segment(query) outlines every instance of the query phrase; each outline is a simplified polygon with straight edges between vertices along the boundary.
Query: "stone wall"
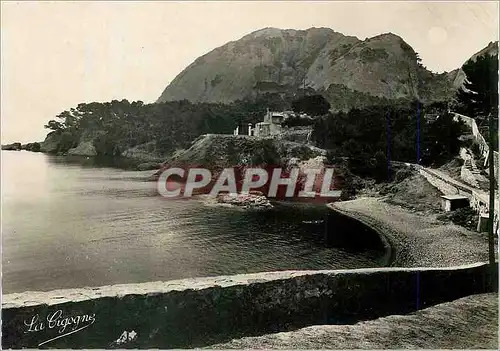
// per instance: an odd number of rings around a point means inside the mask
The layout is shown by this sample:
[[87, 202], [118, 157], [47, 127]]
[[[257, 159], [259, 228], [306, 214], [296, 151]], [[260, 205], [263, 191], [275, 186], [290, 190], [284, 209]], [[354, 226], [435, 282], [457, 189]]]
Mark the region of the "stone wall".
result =
[[419, 172], [428, 182], [439, 190], [445, 195], [462, 195], [470, 197], [472, 192], [468, 189], [457, 184], [453, 184], [446, 180], [440, 177], [438, 174], [434, 173], [430, 170], [423, 167], [418, 167]]
[[480, 132], [476, 122], [473, 118], [463, 115], [456, 113], [455, 114], [455, 120], [461, 120], [469, 127], [479, 146], [482, 156], [486, 158], [489, 148], [488, 144]]
[[48, 292], [32, 292], [4, 295], [2, 310], [2, 347], [7, 348], [184, 348], [210, 345], [241, 337], [295, 329], [314, 324], [344, 324], [391, 314], [405, 314], [435, 304], [486, 291], [487, 266], [482, 264], [449, 268], [381, 268], [331, 271], [299, 271], [275, 272], [163, 282], [63, 290]]
[[[455, 117], [454, 116], [455, 120], [462, 120], [471, 130], [475, 138], [477, 143], [478, 143], [481, 154], [487, 163], [488, 158], [489, 146], [485, 139], [480, 132], [475, 119], [467, 116], [456, 113], [454, 113]], [[494, 165], [494, 169], [498, 172], [500, 160], [500, 154], [495, 150], [493, 156]], [[496, 172], [495, 178], [498, 183], [498, 175]]]
[[[425, 177], [428, 182], [446, 195], [451, 195], [455, 194], [467, 196], [469, 200], [470, 207], [477, 211], [480, 214], [489, 212], [489, 194], [470, 188], [465, 187], [457, 182], [451, 182], [448, 180], [440, 177], [439, 174], [420, 166], [417, 166], [420, 174]], [[500, 209], [499, 211], [500, 201], [496, 198], [494, 210], [494, 232], [498, 236], [500, 233]]]
[[460, 176], [461, 180], [468, 184], [472, 186], [478, 186], [478, 184], [477, 180], [475, 176], [472, 172], [469, 167], [468, 167], [471, 161], [470, 160], [466, 160], [462, 166], [461, 165]]

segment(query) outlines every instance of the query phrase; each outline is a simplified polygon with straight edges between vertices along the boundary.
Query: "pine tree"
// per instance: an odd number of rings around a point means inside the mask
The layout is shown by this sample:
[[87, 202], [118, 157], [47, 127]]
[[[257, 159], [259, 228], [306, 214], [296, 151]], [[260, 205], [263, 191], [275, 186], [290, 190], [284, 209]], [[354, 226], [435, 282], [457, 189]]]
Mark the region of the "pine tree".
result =
[[495, 115], [498, 113], [498, 60], [496, 56], [484, 55], [477, 58], [475, 61], [469, 60], [462, 68], [465, 73], [467, 78], [464, 84], [464, 89], [459, 91], [457, 95], [460, 111], [468, 115], [475, 117], [487, 116], [490, 112]]

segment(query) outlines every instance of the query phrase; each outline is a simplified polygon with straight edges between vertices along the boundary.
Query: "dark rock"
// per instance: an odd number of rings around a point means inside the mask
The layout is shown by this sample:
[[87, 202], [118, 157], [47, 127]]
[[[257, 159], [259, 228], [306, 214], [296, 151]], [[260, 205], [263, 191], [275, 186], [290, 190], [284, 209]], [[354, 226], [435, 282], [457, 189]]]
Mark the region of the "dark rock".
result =
[[0, 146], [2, 150], [17, 151], [22, 150], [22, 146], [21, 143], [17, 142], [14, 143]]
[[24, 150], [34, 152], [40, 152], [41, 150], [41, 144], [38, 142], [34, 142], [32, 143], [28, 143], [21, 146], [21, 149]]
[[137, 170], [141, 171], [152, 170], [160, 169], [162, 166], [162, 164], [157, 162], [144, 162], [146, 163], [142, 163], [137, 166]]

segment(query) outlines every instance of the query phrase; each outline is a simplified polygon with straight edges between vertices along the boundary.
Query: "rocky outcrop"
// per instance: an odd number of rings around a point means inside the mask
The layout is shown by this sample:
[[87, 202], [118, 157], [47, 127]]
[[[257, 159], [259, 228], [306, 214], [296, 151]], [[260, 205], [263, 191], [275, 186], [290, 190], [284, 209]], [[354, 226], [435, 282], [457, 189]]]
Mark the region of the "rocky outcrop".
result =
[[54, 131], [48, 134], [45, 139], [41, 144], [40, 151], [46, 153], [55, 153], [58, 151], [60, 138], [60, 134]]
[[22, 150], [24, 150], [34, 152], [40, 152], [41, 148], [41, 143], [38, 142], [35, 142], [31, 143], [24, 144], [21, 146]]
[[35, 152], [39, 152], [41, 148], [41, 143], [37, 142], [22, 144], [18, 142], [15, 142], [15, 143], [3, 145], [1, 147], [2, 150], [11, 150], [18, 151], [23, 150]]
[[200, 57], [179, 74], [166, 88], [159, 98], [158, 102], [188, 99], [193, 102], [228, 102], [263, 93], [297, 92], [306, 87], [322, 94], [330, 101], [333, 109], [344, 109], [372, 102], [379, 98], [395, 99], [420, 97], [424, 101], [444, 100], [453, 94], [455, 75], [432, 73], [419, 64], [418, 55], [403, 39], [392, 33], [381, 34], [363, 41], [353, 36], [347, 36], [327, 28], [312, 28], [305, 30], [266, 28], [249, 34], [238, 40], [230, 42]]
[[165, 156], [157, 151], [156, 142], [152, 141], [144, 144], [137, 145], [122, 152], [121, 155], [124, 157], [141, 160], [147, 162], [157, 162], [163, 160]]
[[68, 155], [87, 156], [95, 156], [97, 155], [96, 150], [92, 142], [88, 141], [80, 143], [77, 147], [68, 150]]
[[228, 193], [226, 194], [219, 194], [215, 199], [214, 203], [227, 205], [239, 207], [246, 209], [252, 209], [261, 210], [270, 209], [274, 207], [267, 198], [261, 193], [235, 194]]
[[3, 145], [1, 146], [1, 150], [15, 151], [19, 151], [23, 148], [22, 147], [21, 143], [17, 142], [15, 142], [15, 143]]
[[259, 138], [242, 135], [207, 134], [201, 136], [194, 141], [190, 148], [176, 152], [166, 163], [170, 165], [195, 165], [208, 167], [212, 169], [221, 169], [229, 167], [267, 164], [268, 165], [287, 165], [289, 158], [296, 158], [300, 160], [306, 160], [317, 156], [321, 156], [327, 154], [325, 150], [300, 143], [270, 138]]

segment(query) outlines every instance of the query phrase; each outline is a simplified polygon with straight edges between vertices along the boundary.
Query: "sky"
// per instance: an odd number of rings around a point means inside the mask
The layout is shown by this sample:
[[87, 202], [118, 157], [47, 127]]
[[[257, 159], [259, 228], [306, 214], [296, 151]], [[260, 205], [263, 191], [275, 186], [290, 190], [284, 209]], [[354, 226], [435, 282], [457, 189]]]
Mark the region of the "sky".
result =
[[336, 31], [363, 39], [388, 32], [398, 34], [419, 53], [425, 66], [435, 72], [449, 71], [459, 67], [471, 56], [492, 41], [498, 40], [498, 2], [439, 2], [377, 1], [361, 2], [349, 1], [307, 2], [293, 1], [267, 2], [259, 1], [221, 2], [120, 2], [116, 1], [82, 2], [1, 2], [1, 143], [42, 141], [47, 132], [42, 126], [59, 113], [83, 102], [119, 100], [154, 102], [171, 80], [196, 58], [229, 41], [236, 40], [253, 31], [266, 27], [305, 29], [312, 27], [329, 27]]

